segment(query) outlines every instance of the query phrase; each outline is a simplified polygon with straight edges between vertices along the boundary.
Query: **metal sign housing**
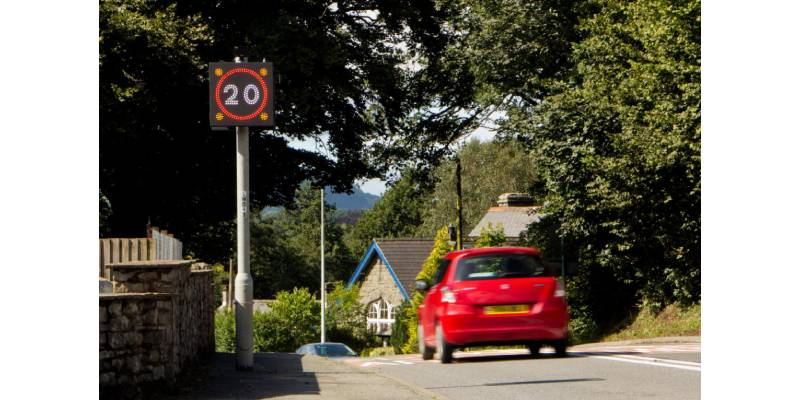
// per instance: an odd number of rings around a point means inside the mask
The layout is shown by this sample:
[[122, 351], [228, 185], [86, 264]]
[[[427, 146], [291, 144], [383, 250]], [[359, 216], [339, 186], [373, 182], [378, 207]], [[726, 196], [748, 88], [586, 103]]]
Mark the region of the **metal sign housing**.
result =
[[274, 91], [272, 62], [216, 62], [209, 65], [209, 98], [210, 108], [209, 115], [211, 127], [246, 126], [255, 126], [270, 127], [274, 126], [273, 108], [274, 104]]

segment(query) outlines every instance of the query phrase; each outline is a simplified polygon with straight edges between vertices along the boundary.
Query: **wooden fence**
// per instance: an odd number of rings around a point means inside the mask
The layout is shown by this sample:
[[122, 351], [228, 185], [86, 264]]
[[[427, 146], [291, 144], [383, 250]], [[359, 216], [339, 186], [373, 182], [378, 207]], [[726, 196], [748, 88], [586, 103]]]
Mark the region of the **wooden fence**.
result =
[[109, 278], [109, 273], [106, 265], [110, 263], [137, 261], [168, 260], [178, 260], [183, 258], [182, 251], [182, 242], [167, 232], [153, 228], [150, 232], [148, 238], [110, 238], [100, 239], [99, 277]]

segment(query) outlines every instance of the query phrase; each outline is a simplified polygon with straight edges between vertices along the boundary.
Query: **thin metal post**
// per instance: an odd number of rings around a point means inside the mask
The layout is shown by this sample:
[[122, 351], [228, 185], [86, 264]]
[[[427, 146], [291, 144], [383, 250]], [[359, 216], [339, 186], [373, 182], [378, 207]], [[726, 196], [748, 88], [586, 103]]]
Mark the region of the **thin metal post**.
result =
[[456, 189], [457, 199], [456, 203], [457, 213], [457, 239], [456, 250], [463, 250], [463, 229], [462, 206], [462, 200], [461, 177], [461, 166], [460, 159], [456, 157]]
[[[236, 337], [237, 344], [236, 365], [237, 369], [250, 370], [253, 366], [253, 282], [250, 272], [250, 230], [249, 195], [249, 127], [236, 127], [237, 145], [236, 144], [237, 155], [236, 160], [237, 176], [237, 273], [235, 281]], [[236, 62], [242, 62], [237, 56]]]
[[234, 278], [233, 273], [233, 263], [232, 258], [229, 257], [229, 263], [228, 267], [229, 271], [228, 284], [228, 291], [227, 293], [229, 297], [226, 300], [227, 304], [227, 308], [229, 311], [233, 309], [234, 286], [233, 281]]
[[565, 265], [564, 244], [564, 238], [563, 233], [560, 237], [561, 257], [561, 266], [562, 278], [562, 282], [564, 286], [564, 296], [566, 300], [566, 292], [567, 294], [566, 285]]
[[321, 315], [321, 343], [325, 343], [326, 340], [325, 335], [325, 283], [325, 255], [324, 216], [325, 212], [324, 201], [324, 188], [320, 189], [321, 201], [321, 213], [320, 217], [321, 225], [321, 238], [320, 236], [321, 243], [320, 247], [321, 263], [321, 289], [320, 293]]

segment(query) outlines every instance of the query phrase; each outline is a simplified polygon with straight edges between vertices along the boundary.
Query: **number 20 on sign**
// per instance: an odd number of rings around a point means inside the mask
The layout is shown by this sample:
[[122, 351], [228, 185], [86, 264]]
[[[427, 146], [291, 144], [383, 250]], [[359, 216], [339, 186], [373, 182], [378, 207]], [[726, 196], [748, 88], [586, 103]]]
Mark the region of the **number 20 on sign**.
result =
[[262, 126], [269, 127], [274, 126], [273, 109], [273, 98], [274, 94], [272, 63], [266, 62], [251, 63], [218, 62], [209, 64], [209, 80], [210, 126], [215, 127], [240, 126]]

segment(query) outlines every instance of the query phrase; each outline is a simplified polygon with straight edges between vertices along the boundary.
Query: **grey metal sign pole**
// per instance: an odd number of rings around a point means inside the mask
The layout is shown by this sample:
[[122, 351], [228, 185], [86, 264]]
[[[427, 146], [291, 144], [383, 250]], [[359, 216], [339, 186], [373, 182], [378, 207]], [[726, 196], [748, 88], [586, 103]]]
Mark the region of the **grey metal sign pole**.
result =
[[321, 316], [321, 343], [326, 343], [326, 338], [325, 334], [326, 329], [325, 320], [325, 289], [326, 291], [325, 282], [325, 250], [324, 221], [324, 211], [325, 213], [324, 204], [325, 204], [324, 197], [324, 188], [320, 189], [321, 209], [320, 215], [321, 227], [320, 247], [321, 263], [321, 290], [320, 294]]
[[[249, 126], [236, 126], [236, 141], [237, 202], [237, 273], [235, 281], [236, 335], [237, 346], [236, 355], [236, 369], [253, 369], [253, 282], [250, 272], [250, 223], [249, 200]], [[235, 62], [241, 62], [238, 56]]]
[[237, 273], [235, 281], [235, 299], [236, 315], [237, 369], [250, 369], [253, 365], [253, 325], [252, 321], [253, 307], [253, 282], [250, 272], [250, 243], [249, 190], [249, 127], [236, 127], [237, 145], [237, 247]]

